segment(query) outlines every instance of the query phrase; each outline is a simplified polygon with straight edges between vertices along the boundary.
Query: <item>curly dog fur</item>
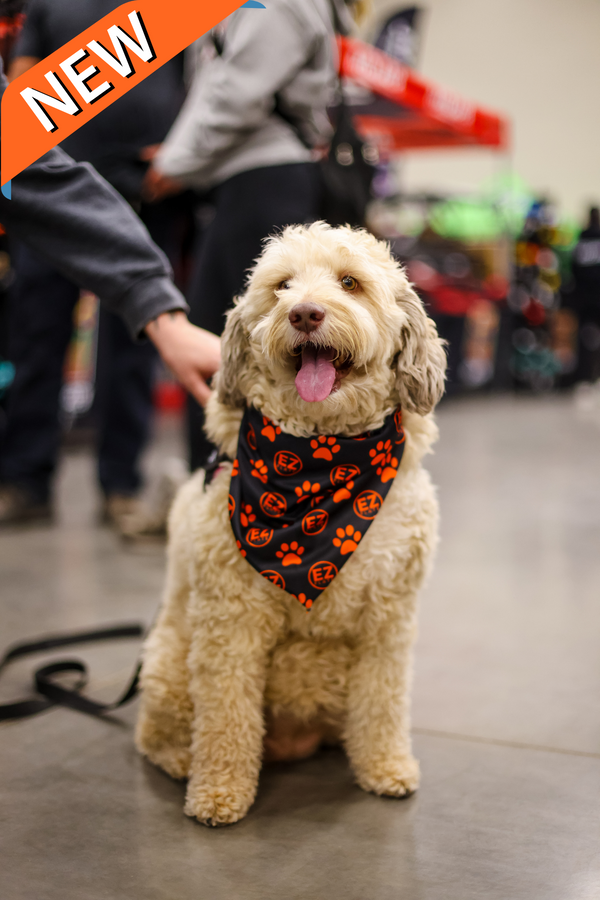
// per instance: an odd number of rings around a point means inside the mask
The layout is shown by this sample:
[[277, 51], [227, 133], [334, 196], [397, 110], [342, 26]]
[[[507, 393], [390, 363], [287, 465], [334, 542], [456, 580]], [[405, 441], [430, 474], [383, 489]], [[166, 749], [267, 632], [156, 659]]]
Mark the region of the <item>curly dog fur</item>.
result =
[[[223, 340], [223, 364], [207, 413], [207, 432], [225, 454], [235, 457], [240, 422], [245, 404], [253, 405], [289, 433], [299, 436], [342, 434], [352, 436], [377, 427], [401, 403], [407, 440], [400, 469], [382, 508], [351, 558], [308, 614], [295, 599], [259, 575], [240, 555], [229, 523], [227, 503], [231, 466], [226, 464], [205, 492], [199, 472], [181, 490], [171, 511], [166, 592], [161, 614], [145, 645], [142, 703], [136, 738], [139, 750], [173, 777], [188, 779], [185, 813], [211, 826], [235, 822], [244, 816], [255, 799], [262, 758], [300, 758], [313, 752], [321, 741], [342, 741], [360, 787], [378, 794], [400, 797], [417, 789], [420, 769], [411, 752], [409, 710], [411, 647], [415, 638], [417, 595], [427, 573], [437, 538], [437, 503], [434, 489], [421, 461], [438, 435], [431, 414], [444, 389], [445, 353], [434, 326], [387, 246], [365, 232], [317, 224], [291, 227], [269, 241], [250, 276], [246, 291], [230, 312]], [[316, 302], [327, 313], [312, 338], [351, 362], [333, 393], [321, 402], [305, 402], [295, 386], [298, 333], [288, 319], [291, 308], [305, 301]], [[349, 275], [358, 282], [350, 295], [341, 283]]]

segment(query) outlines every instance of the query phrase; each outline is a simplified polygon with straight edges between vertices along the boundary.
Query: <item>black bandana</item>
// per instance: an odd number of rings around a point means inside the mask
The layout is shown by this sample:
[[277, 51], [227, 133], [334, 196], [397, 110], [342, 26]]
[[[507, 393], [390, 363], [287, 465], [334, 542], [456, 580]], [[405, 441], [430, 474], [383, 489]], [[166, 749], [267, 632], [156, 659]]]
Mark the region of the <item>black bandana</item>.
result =
[[400, 407], [388, 418], [380, 429], [353, 438], [323, 435], [313, 438], [299, 438], [283, 433], [280, 428], [253, 408], [247, 408], [241, 423], [237, 457], [233, 464], [229, 501], [230, 520], [240, 553], [261, 575], [297, 598], [308, 610], [350, 557], [381, 507], [395, 477], [402, 457], [405, 438]]

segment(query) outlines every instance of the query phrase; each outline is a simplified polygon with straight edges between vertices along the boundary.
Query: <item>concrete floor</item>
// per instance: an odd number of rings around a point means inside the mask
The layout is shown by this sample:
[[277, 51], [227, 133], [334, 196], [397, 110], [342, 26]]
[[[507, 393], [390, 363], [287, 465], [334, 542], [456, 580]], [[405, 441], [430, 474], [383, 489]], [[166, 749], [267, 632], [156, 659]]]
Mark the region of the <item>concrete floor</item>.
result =
[[[0, 894], [3, 900], [363, 900], [592, 900], [600, 899], [600, 424], [581, 418], [567, 398], [455, 400], [440, 408], [441, 442], [429, 465], [440, 488], [443, 538], [435, 571], [423, 597], [415, 682], [414, 743], [424, 771], [421, 791], [407, 801], [379, 799], [355, 787], [343, 754], [331, 750], [303, 763], [268, 767], [263, 773], [258, 799], [246, 820], [228, 829], [208, 830], [182, 815], [183, 788], [139, 758], [131, 745], [135, 703], [108, 723], [62, 709], [0, 728]], [[0, 533], [2, 644], [45, 632], [139, 618], [149, 623], [157, 606], [163, 575], [162, 547], [126, 548], [96, 523], [92, 460], [84, 454], [66, 458], [60, 475], [58, 525]], [[114, 698], [127, 678], [138, 648], [133, 642], [70, 650], [62, 656], [81, 655], [91, 664], [95, 696]], [[34, 661], [28, 660], [2, 675], [1, 700], [25, 695]], [[153, 450], [152, 464], [173, 447], [173, 431], [163, 427]]]

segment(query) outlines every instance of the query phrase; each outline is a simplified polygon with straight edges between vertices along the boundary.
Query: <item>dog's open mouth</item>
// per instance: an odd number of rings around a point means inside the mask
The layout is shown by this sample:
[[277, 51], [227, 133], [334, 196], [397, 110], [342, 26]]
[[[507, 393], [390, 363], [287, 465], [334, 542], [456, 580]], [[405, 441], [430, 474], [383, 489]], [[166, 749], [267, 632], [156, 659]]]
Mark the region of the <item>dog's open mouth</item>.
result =
[[301, 353], [296, 360], [297, 374], [295, 381], [296, 387], [301, 398], [308, 402], [319, 402], [325, 400], [330, 394], [339, 389], [341, 381], [351, 370], [353, 363], [352, 358], [330, 346], [320, 346], [307, 342], [302, 345]]

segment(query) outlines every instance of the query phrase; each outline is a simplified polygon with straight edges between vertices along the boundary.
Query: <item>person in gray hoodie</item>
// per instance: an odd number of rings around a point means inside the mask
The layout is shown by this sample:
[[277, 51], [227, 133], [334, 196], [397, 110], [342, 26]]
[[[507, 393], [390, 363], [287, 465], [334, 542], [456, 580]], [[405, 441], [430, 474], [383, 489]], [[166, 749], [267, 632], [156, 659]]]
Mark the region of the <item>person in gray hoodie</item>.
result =
[[[189, 93], [146, 178], [146, 196], [155, 200], [186, 187], [208, 191], [216, 212], [197, 253], [188, 296], [192, 322], [218, 335], [222, 332], [226, 312], [243, 288], [247, 271], [260, 252], [264, 238], [290, 224], [318, 219], [321, 189], [317, 161], [333, 135], [326, 108], [334, 101], [338, 81], [335, 33], [347, 33], [352, 23], [345, 0], [269, 0], [266, 9], [239, 8], [207, 36], [200, 50]], [[190, 460], [192, 468], [204, 465], [212, 448], [202, 433], [203, 415], [195, 403], [190, 406]]]

